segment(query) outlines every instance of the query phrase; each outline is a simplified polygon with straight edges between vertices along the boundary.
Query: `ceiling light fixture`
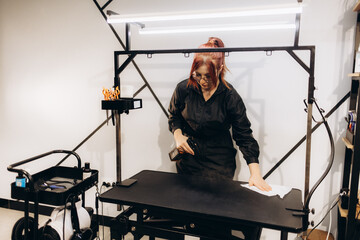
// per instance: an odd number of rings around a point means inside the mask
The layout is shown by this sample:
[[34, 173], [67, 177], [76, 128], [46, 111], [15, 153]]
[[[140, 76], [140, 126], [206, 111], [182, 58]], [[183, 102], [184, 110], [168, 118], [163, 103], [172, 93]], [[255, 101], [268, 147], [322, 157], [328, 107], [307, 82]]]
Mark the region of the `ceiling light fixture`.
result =
[[231, 31], [254, 30], [262, 30], [285, 29], [295, 29], [297, 25], [293, 24], [287, 23], [285, 24], [274, 24], [252, 25], [242, 25], [238, 26], [234, 25], [209, 26], [202, 26], [180, 27], [175, 27], [167, 28], [169, 27], [157, 28], [147, 28], [139, 29], [139, 34], [163, 34], [186, 33], [196, 33], [216, 31], [216, 32], [223, 31]]
[[298, 4], [290, 6], [289, 5], [277, 7], [257, 9], [217, 10], [200, 11], [194, 12], [181, 12], [150, 14], [136, 14], [122, 15], [110, 14], [107, 20], [108, 23], [114, 23], [149, 22], [166, 21], [200, 19], [205, 19], [226, 18], [235, 17], [258, 16], [275, 15], [294, 14], [302, 12], [302, 5]]

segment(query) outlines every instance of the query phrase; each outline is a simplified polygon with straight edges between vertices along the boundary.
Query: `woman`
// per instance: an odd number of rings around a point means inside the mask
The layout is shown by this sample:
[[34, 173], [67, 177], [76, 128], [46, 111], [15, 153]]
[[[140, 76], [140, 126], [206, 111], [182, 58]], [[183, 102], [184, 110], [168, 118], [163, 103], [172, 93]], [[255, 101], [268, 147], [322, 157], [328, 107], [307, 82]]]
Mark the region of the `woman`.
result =
[[[235, 157], [237, 152], [233, 145], [230, 130], [230, 126], [232, 129], [232, 136], [242, 153], [249, 167], [250, 173], [249, 186], [255, 186], [261, 190], [268, 191], [272, 189], [262, 178], [258, 160], [259, 154], [259, 147], [252, 135], [251, 125], [246, 115], [246, 108], [241, 98], [234, 88], [224, 80], [225, 71], [227, 70], [224, 59], [224, 53], [216, 52], [211, 53], [199, 53], [195, 54], [190, 73], [189, 79], [181, 82], [177, 85], [172, 97], [169, 108], [170, 115], [169, 120], [169, 129], [173, 133], [177, 148], [182, 155], [181, 159], [176, 162], [177, 172], [183, 174], [198, 175], [212, 177], [223, 177], [233, 179], [236, 167]], [[200, 46], [200, 48], [211, 48], [224, 47], [223, 42], [217, 38], [210, 38], [208, 42]], [[196, 153], [189, 145], [188, 138], [192, 139], [198, 146]]]

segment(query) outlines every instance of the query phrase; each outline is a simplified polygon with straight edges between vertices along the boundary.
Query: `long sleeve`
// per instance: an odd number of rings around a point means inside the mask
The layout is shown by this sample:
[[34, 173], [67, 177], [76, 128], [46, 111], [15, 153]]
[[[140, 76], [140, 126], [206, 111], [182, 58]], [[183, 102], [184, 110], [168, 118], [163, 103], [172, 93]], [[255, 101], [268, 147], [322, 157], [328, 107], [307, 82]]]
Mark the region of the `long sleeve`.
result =
[[183, 117], [181, 116], [181, 112], [184, 107], [184, 101], [182, 92], [180, 88], [179, 84], [178, 84], [172, 96], [169, 106], [168, 110], [170, 114], [169, 113], [169, 118], [168, 122], [169, 126], [169, 129], [173, 134], [175, 130], [183, 127]]
[[244, 158], [248, 164], [253, 163], [258, 163], [259, 151], [259, 146], [257, 142], [252, 135], [251, 124], [247, 117], [246, 112], [246, 108], [240, 96], [235, 90], [231, 90], [227, 97], [227, 109], [230, 117], [230, 121], [232, 128], [232, 132], [233, 138], [242, 153]]

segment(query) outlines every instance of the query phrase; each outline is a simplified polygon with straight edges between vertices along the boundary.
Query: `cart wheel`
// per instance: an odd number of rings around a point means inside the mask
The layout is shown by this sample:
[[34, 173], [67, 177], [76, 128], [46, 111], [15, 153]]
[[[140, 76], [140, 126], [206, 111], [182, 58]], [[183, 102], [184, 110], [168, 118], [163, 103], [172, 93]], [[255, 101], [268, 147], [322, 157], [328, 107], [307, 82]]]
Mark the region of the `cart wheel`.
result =
[[40, 240], [61, 240], [61, 239], [57, 231], [50, 226], [44, 226], [46, 227], [41, 227], [39, 230]]
[[[24, 240], [25, 238], [25, 217], [21, 218], [15, 223], [12, 231], [12, 235], [11, 239], [14, 240]], [[33, 232], [34, 224], [34, 219], [31, 217], [29, 217], [28, 220], [28, 228], [29, 230], [28, 235], [28, 239], [26, 240], [33, 240], [34, 238], [34, 230]]]

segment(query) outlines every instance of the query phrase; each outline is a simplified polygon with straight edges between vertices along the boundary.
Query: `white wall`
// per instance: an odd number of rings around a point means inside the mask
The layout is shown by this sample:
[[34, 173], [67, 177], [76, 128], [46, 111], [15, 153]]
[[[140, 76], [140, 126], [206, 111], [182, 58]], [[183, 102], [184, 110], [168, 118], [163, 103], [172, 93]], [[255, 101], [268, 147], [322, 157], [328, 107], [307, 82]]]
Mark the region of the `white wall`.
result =
[[[122, 49], [92, 1], [0, 0], [0, 150], [1, 154], [0, 169], [0, 198], [10, 199], [10, 183], [14, 181], [16, 175], [5, 170], [9, 164], [55, 149], [72, 149], [78, 144], [105, 119], [105, 112], [101, 110], [102, 88], [113, 86], [113, 51]], [[307, 97], [307, 74], [286, 52], [274, 52], [270, 58], [261, 52], [247, 53], [231, 53], [226, 60], [231, 73], [227, 74], [227, 80], [233, 84], [245, 101], [255, 135], [261, 147], [261, 167], [264, 174], [306, 134], [306, 115], [302, 101]], [[316, 45], [315, 82], [318, 89], [315, 93], [319, 105], [328, 111], [350, 90], [350, 79], [346, 76], [352, 69], [355, 15], [351, 10], [355, 0], [330, 1], [322, 0], [304, 0], [305, 6], [301, 20], [300, 45]], [[168, 159], [167, 154], [174, 139], [167, 129], [167, 119], [147, 88], [136, 97], [143, 98], [143, 109], [131, 111], [129, 115], [122, 115], [122, 158], [123, 178], [127, 178], [144, 169], [175, 171], [175, 167]], [[132, 27], [132, 49], [193, 48], [205, 42], [209, 36], [220, 36], [228, 47], [267, 46], [291, 46], [293, 42], [293, 31], [215, 33], [140, 37], [136, 31], [136, 27]], [[166, 109], [173, 90], [177, 82], [185, 78], [191, 65], [191, 59], [180, 55], [154, 55], [150, 60], [145, 56], [139, 56], [134, 59]], [[314, 220], [321, 218], [321, 209], [335, 198], [340, 189], [344, 148], [341, 138], [344, 134], [346, 124], [343, 120], [348, 108], [346, 103], [328, 119], [336, 142], [336, 156], [333, 168], [314, 196], [310, 206], [320, 213]], [[115, 129], [110, 125], [104, 127], [77, 151], [84, 161], [89, 161], [100, 173], [100, 181], [115, 181]], [[127, 13], [214, 8], [241, 7], [250, 2], [223, 0], [221, 6], [216, 6], [217, 0], [210, 6], [203, 1], [150, 1], [115, 1], [107, 8], [122, 13]], [[280, 168], [267, 179], [269, 183], [287, 185], [303, 190], [304, 180], [305, 144], [303, 144]], [[326, 131], [322, 127], [313, 134], [311, 171], [311, 187], [326, 168], [330, 152]], [[121, 75], [122, 84], [132, 86], [136, 89], [142, 86], [143, 82], [133, 66], [129, 66]], [[58, 162], [63, 156], [57, 156], [25, 167], [35, 173]], [[245, 162], [238, 157], [239, 170], [236, 179], [247, 180], [249, 175]], [[278, 233], [265, 229], [262, 239], [273, 239]], [[117, 215], [113, 206], [105, 204], [105, 215]], [[334, 210], [331, 233], [336, 234], [336, 215]], [[309, 63], [309, 54], [299, 53], [305, 63]], [[121, 38], [125, 41], [123, 28], [117, 26]], [[88, 203], [93, 204], [93, 189], [88, 196]], [[326, 229], [329, 224], [328, 218], [320, 228]], [[265, 5], [267, 1], [255, 1], [260, 5]]]

